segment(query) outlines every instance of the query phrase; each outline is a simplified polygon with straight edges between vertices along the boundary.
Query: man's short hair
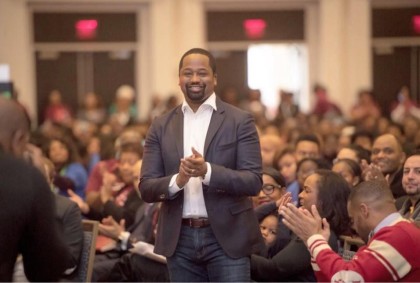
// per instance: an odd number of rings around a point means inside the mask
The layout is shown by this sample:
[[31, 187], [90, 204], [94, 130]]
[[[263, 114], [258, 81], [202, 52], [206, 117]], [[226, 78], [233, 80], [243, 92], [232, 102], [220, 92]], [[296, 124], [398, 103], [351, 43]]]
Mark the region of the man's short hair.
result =
[[391, 190], [388, 183], [384, 180], [370, 180], [368, 181], [364, 181], [360, 183], [352, 189], [350, 194], [349, 199], [352, 205], [363, 202], [367, 202], [380, 201], [384, 203], [389, 202], [394, 203], [394, 198]]
[[298, 137], [295, 143], [295, 145], [302, 141], [307, 141], [312, 142], [317, 144], [320, 149], [321, 145], [319, 138], [314, 134], [303, 134]]
[[182, 67], [184, 58], [189, 55], [192, 54], [199, 54], [207, 56], [209, 59], [209, 64], [213, 72], [213, 74], [216, 74], [216, 61], [212, 54], [208, 51], [204, 49], [200, 48], [193, 48], [184, 53], [180, 60], [179, 65], [179, 73]]

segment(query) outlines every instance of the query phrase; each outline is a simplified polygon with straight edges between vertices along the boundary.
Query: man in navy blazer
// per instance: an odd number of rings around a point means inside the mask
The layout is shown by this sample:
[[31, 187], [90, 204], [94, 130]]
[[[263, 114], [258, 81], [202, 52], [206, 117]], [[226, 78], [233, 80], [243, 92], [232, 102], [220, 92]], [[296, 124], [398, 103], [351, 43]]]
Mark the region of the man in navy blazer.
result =
[[143, 199], [147, 202], [163, 202], [159, 218], [155, 252], [167, 257], [168, 265], [171, 281], [250, 281], [249, 256], [263, 246], [261, 235], [250, 197], [258, 194], [262, 186], [262, 165], [259, 141], [254, 121], [251, 115], [220, 100], [213, 92], [217, 82], [215, 58], [205, 49], [194, 48], [186, 52], [181, 58], [179, 68], [179, 83], [185, 99], [183, 104], [153, 121], [146, 138], [141, 176], [139, 187]]

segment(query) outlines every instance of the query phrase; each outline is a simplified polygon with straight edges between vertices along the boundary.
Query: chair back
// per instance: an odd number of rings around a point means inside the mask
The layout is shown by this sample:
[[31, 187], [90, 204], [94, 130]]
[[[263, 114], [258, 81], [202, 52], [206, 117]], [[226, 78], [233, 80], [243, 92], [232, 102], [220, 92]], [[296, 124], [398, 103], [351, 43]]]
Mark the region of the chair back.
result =
[[94, 260], [96, 249], [96, 240], [98, 233], [98, 226], [99, 222], [91, 220], [82, 220], [82, 224], [84, 235], [84, 239], [82, 251], [77, 271], [77, 282], [91, 282]]
[[355, 255], [358, 248], [364, 245], [364, 244], [363, 240], [358, 237], [354, 237], [343, 235], [339, 237], [342, 242], [343, 242], [343, 246], [342, 250], [340, 254], [343, 259], [347, 261], [351, 261], [354, 256]]

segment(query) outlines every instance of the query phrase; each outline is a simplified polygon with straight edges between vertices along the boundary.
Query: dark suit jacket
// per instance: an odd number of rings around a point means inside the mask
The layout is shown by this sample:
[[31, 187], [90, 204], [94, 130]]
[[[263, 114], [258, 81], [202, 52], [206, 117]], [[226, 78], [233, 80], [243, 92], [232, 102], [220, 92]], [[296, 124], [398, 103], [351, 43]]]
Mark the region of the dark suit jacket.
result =
[[54, 197], [43, 175], [35, 168], [13, 157], [0, 155], [0, 270], [0, 281], [12, 281], [12, 275], [18, 253], [22, 254], [26, 277], [31, 281], [56, 281], [62, 274], [66, 267], [66, 263], [70, 256], [67, 248], [59, 235], [55, 219], [55, 210]]
[[[233, 258], [237, 258], [247, 256], [264, 246], [256, 217], [254, 213], [250, 197], [258, 194], [262, 186], [262, 179], [261, 156], [259, 142], [253, 118], [250, 114], [221, 101], [216, 97], [217, 111], [213, 111], [208, 131], [206, 137], [203, 155], [206, 161], [210, 163], [212, 171], [209, 186], [203, 185], [204, 198], [211, 227], [218, 241], [226, 254]], [[167, 114], [154, 120], [151, 126], [145, 142], [141, 180], [139, 186], [143, 200], [147, 202], [163, 202], [160, 212], [159, 218], [155, 252], [169, 257], [174, 253], [180, 233], [184, 196], [183, 189], [174, 197], [170, 198], [168, 188], [171, 177], [179, 171], [180, 159], [184, 157], [183, 150], [183, 113], [180, 105]]]
[[79, 262], [82, 249], [83, 241], [83, 231], [81, 223], [82, 219], [81, 216], [81, 212], [77, 204], [66, 197], [57, 194], [55, 195], [56, 209], [56, 221], [57, 221], [59, 230], [61, 233], [65, 242], [70, 250], [71, 258], [66, 267], [67, 268], [71, 268], [77, 266]]

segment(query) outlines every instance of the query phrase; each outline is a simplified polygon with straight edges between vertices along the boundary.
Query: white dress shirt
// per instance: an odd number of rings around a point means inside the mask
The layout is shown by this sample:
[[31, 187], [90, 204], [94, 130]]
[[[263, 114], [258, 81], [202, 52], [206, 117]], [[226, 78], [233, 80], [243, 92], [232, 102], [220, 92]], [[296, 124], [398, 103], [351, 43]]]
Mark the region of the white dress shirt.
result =
[[[182, 105], [182, 109], [184, 116], [184, 124], [183, 141], [184, 157], [192, 156], [192, 147], [204, 156], [204, 145], [213, 110], [217, 110], [216, 105], [216, 97], [214, 92], [198, 109], [195, 113], [186, 102], [185, 99]], [[206, 161], [207, 168], [207, 172], [204, 179], [201, 177], [191, 177], [188, 182], [183, 188], [179, 188], [176, 183], [177, 173], [171, 179], [169, 187], [169, 192], [170, 196], [175, 195], [179, 190], [184, 189], [183, 218], [196, 218], [203, 217], [207, 218], [207, 211], [205, 205], [202, 187], [202, 183], [208, 185], [211, 177], [211, 165]]]

